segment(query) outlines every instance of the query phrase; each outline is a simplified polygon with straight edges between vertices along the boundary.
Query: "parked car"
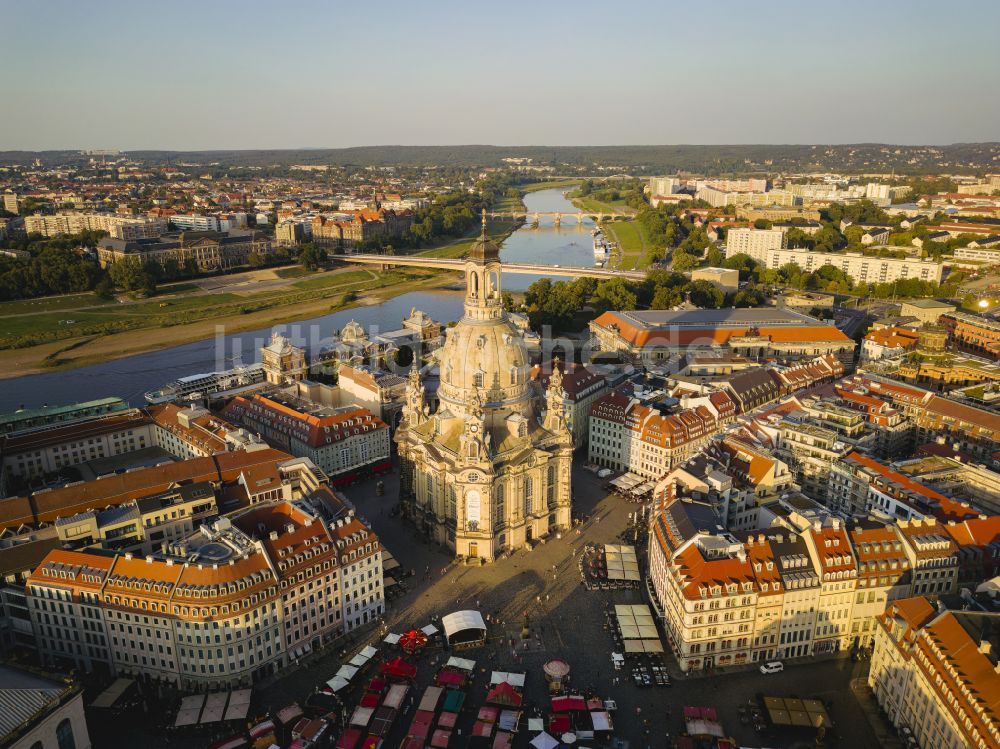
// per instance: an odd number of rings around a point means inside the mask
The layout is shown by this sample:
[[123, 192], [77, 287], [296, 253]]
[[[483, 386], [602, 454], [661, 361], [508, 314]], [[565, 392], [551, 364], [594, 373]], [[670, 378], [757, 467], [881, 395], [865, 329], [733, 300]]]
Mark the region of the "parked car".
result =
[[763, 674], [770, 674], [782, 672], [784, 668], [783, 663], [779, 661], [771, 661], [765, 663], [760, 666], [760, 672]]

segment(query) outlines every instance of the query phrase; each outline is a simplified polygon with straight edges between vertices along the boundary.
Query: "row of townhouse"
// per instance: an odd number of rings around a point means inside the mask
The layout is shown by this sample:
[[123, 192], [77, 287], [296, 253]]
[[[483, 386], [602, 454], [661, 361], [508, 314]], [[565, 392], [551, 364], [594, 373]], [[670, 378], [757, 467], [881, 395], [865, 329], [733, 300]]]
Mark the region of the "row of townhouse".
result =
[[334, 484], [348, 482], [368, 473], [385, 471], [391, 466], [389, 425], [366, 409], [353, 406], [334, 408], [312, 404], [283, 394], [257, 395], [249, 397], [237, 396], [221, 411], [224, 417], [259, 434], [272, 446], [297, 456], [309, 458], [329, 476]]
[[[25, 591], [40, 658], [46, 663], [156, 679], [184, 689], [199, 690], [251, 684], [301, 656], [383, 613], [381, 547], [376, 536], [350, 513], [329, 524], [305, 502], [285, 503], [256, 508], [215, 522], [161, 554], [146, 557], [91, 550], [52, 550], [28, 579]], [[359, 565], [371, 573], [362, 587], [357, 578]]]
[[66, 423], [43, 424], [0, 436], [0, 452], [3, 469], [8, 478], [26, 480], [58, 472], [68, 467], [157, 447], [182, 460], [238, 450], [267, 448], [260, 439], [244, 429], [240, 429], [202, 408], [182, 408], [173, 403], [141, 409], [131, 409], [98, 414]]
[[[913, 595], [941, 596], [957, 591], [963, 548], [976, 552], [977, 558], [998, 552], [996, 518], [975, 518], [959, 524], [941, 524], [934, 520], [892, 522], [875, 516], [846, 525], [837, 518], [787, 513], [772, 526], [745, 531], [728, 531], [711, 502], [676, 496], [671, 487], [652, 520], [649, 550], [649, 592], [682, 671], [730, 666], [756, 661], [807, 656], [872, 645], [876, 618], [892, 601]], [[1000, 559], [994, 555], [992, 568], [997, 571]]]
[[720, 426], [735, 418], [735, 407], [731, 399], [723, 393], [713, 394], [674, 414], [666, 415], [620, 391], [615, 391], [595, 401], [591, 411], [589, 425], [588, 455], [591, 462], [620, 471], [630, 471], [644, 477], [658, 479], [677, 464], [685, 461], [708, 442]]
[[786, 395], [832, 379], [844, 372], [842, 363], [833, 356], [824, 356], [789, 367], [757, 367], [736, 372], [712, 383], [713, 391], [700, 395], [682, 381], [675, 390], [680, 397], [681, 409], [674, 413], [663, 413], [654, 406], [645, 404], [622, 389], [613, 391], [595, 401], [590, 413], [588, 458], [590, 462], [617, 470], [632, 472], [644, 477], [658, 479], [708, 444], [712, 437], [740, 414], [749, 413]]

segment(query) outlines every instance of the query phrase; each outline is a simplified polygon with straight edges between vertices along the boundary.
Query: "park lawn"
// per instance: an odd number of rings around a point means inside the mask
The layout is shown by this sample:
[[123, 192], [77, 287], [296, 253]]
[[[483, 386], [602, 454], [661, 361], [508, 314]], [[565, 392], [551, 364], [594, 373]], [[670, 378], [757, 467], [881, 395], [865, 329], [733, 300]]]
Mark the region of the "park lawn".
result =
[[70, 313], [50, 313], [35, 315], [28, 315], [8, 316], [0, 320], [0, 340], [10, 337], [17, 337], [49, 330], [67, 334], [63, 337], [70, 337], [69, 333], [81, 333], [86, 326], [114, 323], [122, 319], [115, 314], [116, 310], [94, 312], [74, 310]]
[[31, 313], [75, 309], [82, 307], [101, 306], [115, 304], [115, 300], [102, 299], [90, 292], [78, 294], [73, 294], [12, 301], [0, 303], [0, 317], [11, 315], [21, 315]]
[[311, 275], [313, 272], [300, 265], [296, 265], [278, 269], [274, 272], [279, 278], [286, 279], [300, 278], [304, 276]]
[[297, 281], [292, 284], [293, 288], [304, 290], [319, 289], [348, 284], [359, 284], [374, 280], [369, 272], [361, 270], [354, 270], [345, 272]]
[[230, 304], [242, 301], [243, 297], [235, 294], [222, 292], [222, 293], [159, 300], [155, 297], [146, 302], [119, 306], [108, 310], [108, 312], [119, 318], [133, 316], [142, 317], [152, 315], [168, 315], [194, 309], [200, 309], [212, 307], [222, 304]]
[[492, 207], [491, 210], [496, 211], [517, 211], [524, 210], [525, 207], [520, 197], [513, 197], [505, 196], [499, 198]]
[[585, 211], [604, 212], [614, 212], [620, 209], [629, 207], [624, 200], [618, 200], [610, 202], [604, 202], [588, 197], [578, 197], [572, 199], [573, 204]]
[[641, 226], [636, 221], [615, 221], [602, 223], [602, 227], [614, 241], [618, 242], [622, 252], [621, 270], [633, 270], [645, 268], [648, 263], [645, 257], [644, 234]]
[[517, 186], [517, 189], [524, 193], [528, 193], [548, 189], [564, 189], [577, 186], [581, 183], [579, 179], [571, 178], [557, 180], [541, 181]]

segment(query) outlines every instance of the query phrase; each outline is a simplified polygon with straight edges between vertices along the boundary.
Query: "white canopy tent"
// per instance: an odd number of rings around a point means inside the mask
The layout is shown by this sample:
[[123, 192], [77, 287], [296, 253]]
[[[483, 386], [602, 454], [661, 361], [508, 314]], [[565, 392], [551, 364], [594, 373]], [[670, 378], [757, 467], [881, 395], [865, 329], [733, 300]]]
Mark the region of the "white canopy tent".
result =
[[342, 665], [335, 675], [340, 677], [349, 681], [357, 674], [359, 668], [349, 665]]
[[456, 644], [478, 642], [485, 639], [486, 631], [486, 624], [480, 612], [473, 610], [464, 610], [451, 613], [443, 617], [441, 621], [448, 644]]
[[503, 672], [494, 671], [491, 675], [490, 685], [493, 686], [505, 682], [515, 687], [523, 688], [525, 683], [525, 673]]
[[475, 661], [468, 659], [451, 656], [446, 663], [447, 666], [470, 672], [474, 671], [475, 667]]
[[369, 662], [370, 658], [363, 655], [364, 654], [359, 653], [352, 658], [349, 662], [349, 665], [359, 668], [363, 667]]
[[111, 708], [115, 703], [134, 682], [134, 680], [129, 678], [118, 678], [91, 703], [90, 707], [95, 708]]
[[373, 658], [378, 652], [377, 648], [370, 645], [368, 645], [359, 653], [369, 659]]
[[553, 749], [560, 743], [553, 737], [544, 731], [529, 742], [537, 749]]
[[339, 676], [335, 676], [335, 677], [328, 681], [327, 684], [334, 692], [337, 692], [348, 686], [350, 682], [347, 680]]
[[439, 632], [438, 628], [432, 624], [429, 624], [421, 628], [421, 632], [429, 637], [430, 637]]
[[395, 633], [389, 633], [384, 639], [383, 641], [388, 644], [393, 645], [397, 644], [400, 640], [401, 636]]

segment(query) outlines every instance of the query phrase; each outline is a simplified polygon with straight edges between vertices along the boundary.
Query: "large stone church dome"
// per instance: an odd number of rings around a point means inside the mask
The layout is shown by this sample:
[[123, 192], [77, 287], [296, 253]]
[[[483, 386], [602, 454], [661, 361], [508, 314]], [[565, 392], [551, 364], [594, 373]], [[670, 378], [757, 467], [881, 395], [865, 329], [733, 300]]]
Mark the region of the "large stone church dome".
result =
[[445, 344], [439, 351], [440, 375], [439, 398], [455, 410], [463, 410], [474, 390], [478, 389], [485, 407], [489, 409], [513, 404], [529, 397], [528, 378], [530, 367], [528, 354], [522, 337], [505, 315], [498, 318], [484, 321], [463, 319], [453, 328], [448, 330]]

